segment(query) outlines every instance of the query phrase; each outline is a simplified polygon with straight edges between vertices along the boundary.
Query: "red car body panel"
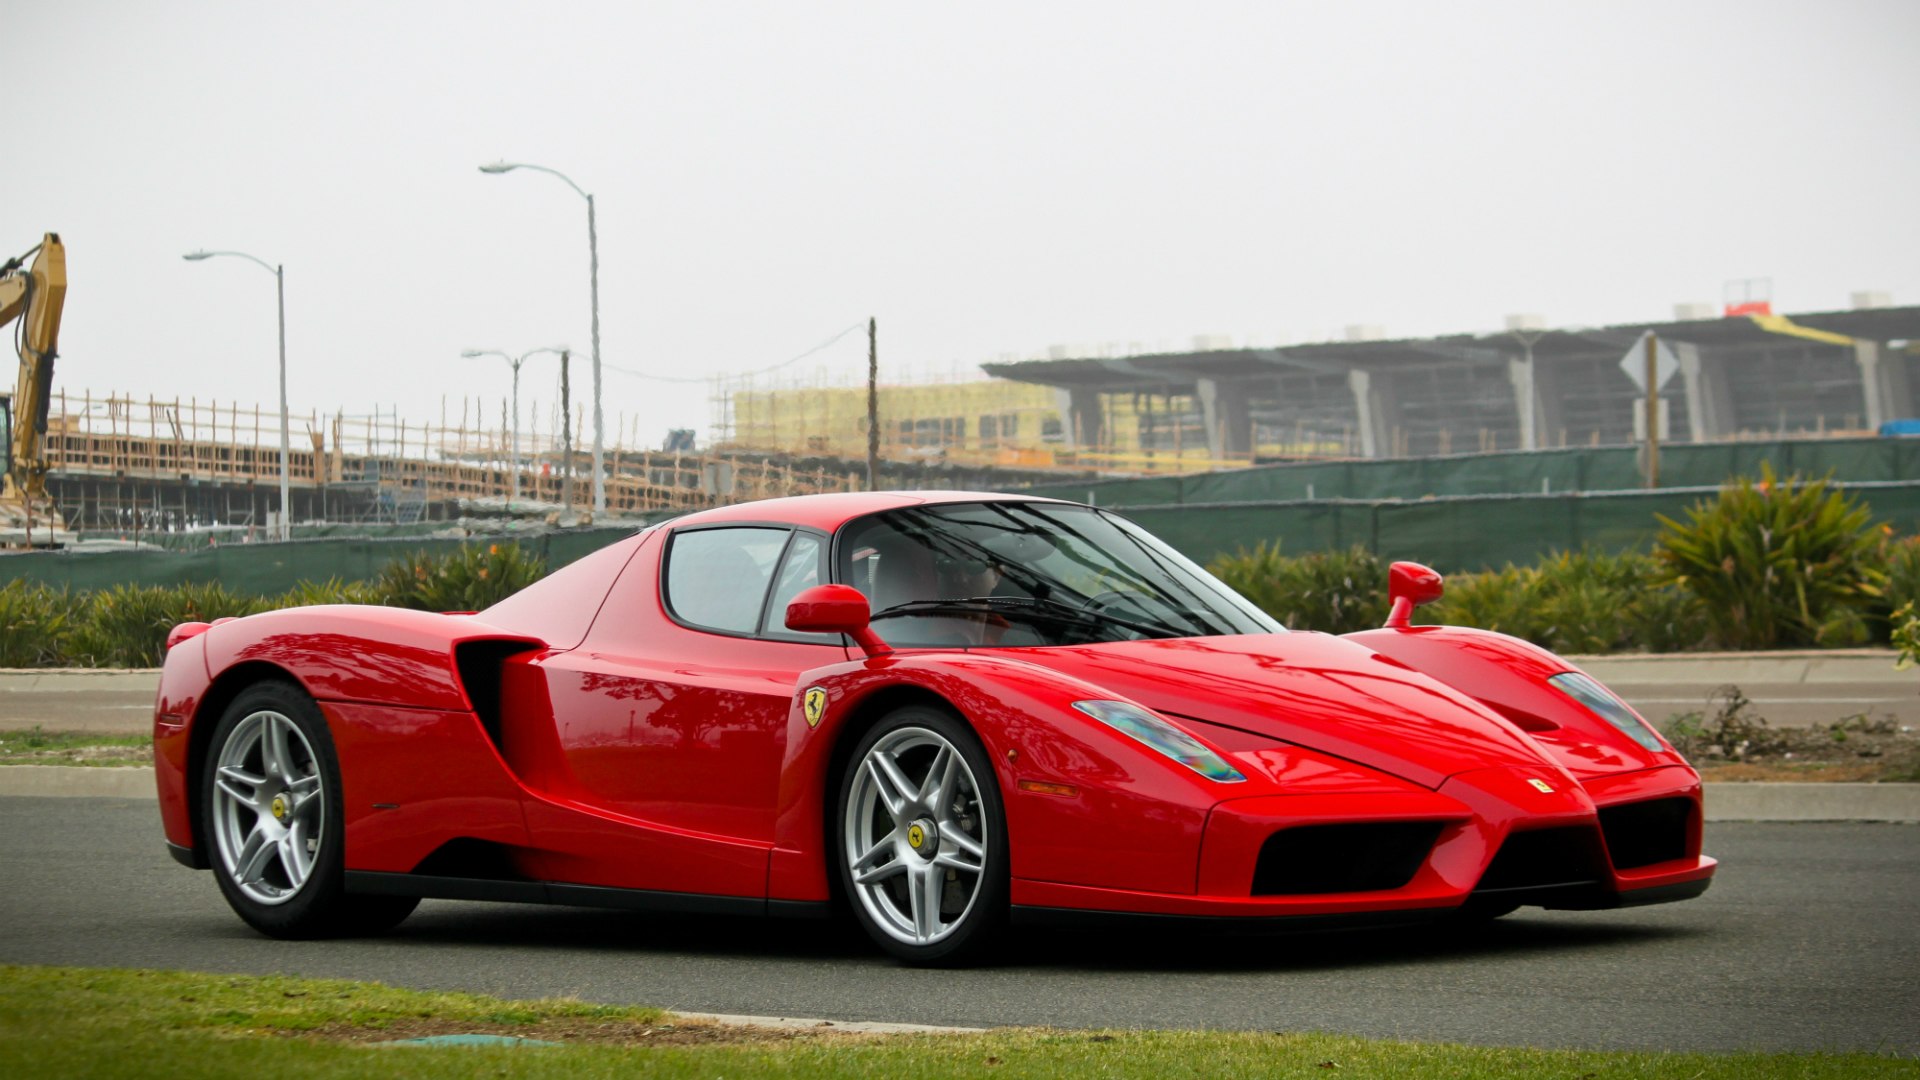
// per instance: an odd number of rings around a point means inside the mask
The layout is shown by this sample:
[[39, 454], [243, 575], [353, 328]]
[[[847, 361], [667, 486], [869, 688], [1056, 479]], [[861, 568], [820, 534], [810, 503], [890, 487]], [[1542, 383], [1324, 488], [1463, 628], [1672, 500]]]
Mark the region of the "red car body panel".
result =
[[[1005, 807], [1013, 903], [1018, 910], [1242, 917], [1353, 915], [1457, 908], [1477, 894], [1513, 836], [1567, 829], [1637, 844], [1638, 859], [1603, 859], [1605, 878], [1567, 907], [1680, 897], [1712, 876], [1714, 861], [1700, 854], [1700, 780], [1670, 747], [1650, 751], [1545, 681], [1574, 668], [1548, 652], [1494, 633], [1438, 627], [1386, 629], [1339, 638], [1310, 633], [1155, 639], [1034, 648], [908, 649], [873, 657], [839, 642], [717, 633], [681, 624], [663, 603], [660, 582], [670, 534], [694, 525], [781, 524], [828, 534], [867, 514], [920, 504], [1021, 500], [996, 495], [879, 493], [772, 500], [697, 513], [602, 549], [476, 616], [337, 606], [295, 609], [226, 622], [180, 640], [168, 654], [155, 712], [156, 768], [165, 834], [177, 853], [201, 859], [194, 806], [210, 732], [239, 685], [265, 675], [294, 680], [320, 704], [341, 763], [349, 872], [500, 881], [523, 889], [531, 882], [598, 890], [820, 905], [834, 896], [830, 819], [847, 748], [879, 713], [908, 702], [936, 702], [966, 720], [989, 756]], [[1405, 826], [1431, 839], [1404, 883], [1349, 891], [1257, 892], [1264, 851], [1277, 837], [1311, 827]], [[1126, 701], [1152, 710], [1232, 763], [1243, 780], [1212, 780], [1072, 707], [1085, 700]], [[457, 859], [475, 842], [497, 859], [484, 871]], [[810, 688], [824, 691], [826, 705], [810, 719], [801, 701]], [[1660, 826], [1664, 840], [1641, 842], [1637, 814]]]

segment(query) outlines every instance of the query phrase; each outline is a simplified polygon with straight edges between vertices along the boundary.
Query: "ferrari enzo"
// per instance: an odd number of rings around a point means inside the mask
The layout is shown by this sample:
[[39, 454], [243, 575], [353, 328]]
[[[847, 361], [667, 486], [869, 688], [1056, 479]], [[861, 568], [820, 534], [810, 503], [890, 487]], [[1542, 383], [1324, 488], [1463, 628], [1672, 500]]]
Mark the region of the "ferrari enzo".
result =
[[1044, 499], [961, 493], [872, 493], [791, 498], [710, 509], [641, 530], [481, 612], [441, 614], [366, 606], [303, 607], [172, 630], [154, 723], [160, 814], [173, 857], [212, 874], [237, 915], [262, 933], [291, 938], [384, 931], [428, 897], [810, 918], [845, 909], [882, 948], [912, 963], [957, 963], [979, 956], [1010, 922], [1074, 924], [1140, 920], [1257, 930], [1500, 916], [1522, 905], [1589, 910], [1686, 899], [1708, 888], [1716, 861], [1702, 855], [1699, 775], [1626, 704], [1578, 668], [1536, 646], [1495, 632], [1411, 623], [1412, 609], [1441, 595], [1440, 576], [1414, 563], [1394, 564], [1386, 626], [1342, 637], [1287, 630], [1176, 551], [1123, 518], [1092, 507]]

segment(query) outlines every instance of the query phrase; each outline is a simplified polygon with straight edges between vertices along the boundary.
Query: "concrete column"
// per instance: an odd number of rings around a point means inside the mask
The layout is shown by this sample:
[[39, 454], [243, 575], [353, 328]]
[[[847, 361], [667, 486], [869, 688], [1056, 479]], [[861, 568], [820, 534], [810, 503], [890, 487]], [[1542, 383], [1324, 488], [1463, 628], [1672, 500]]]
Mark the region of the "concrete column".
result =
[[1068, 440], [1079, 450], [1098, 450], [1105, 442], [1104, 414], [1100, 394], [1092, 389], [1070, 389], [1068, 393], [1068, 407], [1062, 415]]
[[1348, 372], [1349, 385], [1354, 397], [1356, 418], [1362, 457], [1377, 458], [1387, 456], [1384, 446], [1390, 434], [1381, 393], [1376, 390], [1371, 373], [1357, 367]]
[[1857, 363], [1860, 369], [1867, 416], [1867, 427], [1876, 429], [1889, 420], [1907, 418], [1915, 415], [1914, 400], [1905, 365], [1899, 357], [1887, 357], [1885, 347], [1879, 342], [1856, 339], [1853, 345]]
[[1733, 433], [1737, 427], [1723, 360], [1704, 355], [1696, 345], [1684, 342], [1668, 342], [1680, 364], [1680, 371], [1683, 381], [1691, 439], [1695, 442], [1711, 441]]
[[1535, 380], [1536, 362], [1529, 357], [1509, 359], [1509, 377], [1514, 393], [1521, 450], [1530, 451], [1539, 449], [1538, 429], [1539, 397]]
[[1078, 450], [1079, 446], [1075, 438], [1073, 419], [1072, 394], [1069, 390], [1057, 387], [1051, 388], [1055, 408], [1062, 424], [1062, 446], [1068, 450]]
[[1246, 454], [1252, 449], [1252, 422], [1249, 395], [1245, 384], [1222, 385], [1217, 379], [1196, 379], [1196, 393], [1202, 409], [1210, 456], [1218, 460], [1230, 454]]

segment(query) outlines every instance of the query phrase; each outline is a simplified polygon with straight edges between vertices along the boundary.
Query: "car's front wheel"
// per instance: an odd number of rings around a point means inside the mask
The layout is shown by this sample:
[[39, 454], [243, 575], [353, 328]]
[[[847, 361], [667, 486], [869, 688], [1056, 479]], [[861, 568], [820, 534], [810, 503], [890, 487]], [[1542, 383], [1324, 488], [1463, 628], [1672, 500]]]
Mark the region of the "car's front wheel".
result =
[[991, 764], [977, 737], [961, 719], [939, 709], [912, 705], [887, 715], [858, 742], [840, 781], [838, 802], [838, 864], [842, 885], [859, 923], [877, 943], [894, 955], [914, 963], [954, 965], [980, 959], [995, 942], [1006, 922], [1008, 857], [1003, 805]]
[[295, 685], [271, 680], [248, 687], [228, 706], [214, 732], [202, 776], [203, 831], [216, 881], [229, 904], [242, 919], [261, 932], [280, 938], [308, 938], [385, 930], [405, 918], [419, 902], [414, 897], [348, 896], [344, 889], [344, 825], [339, 768], [326, 724], [314, 702]]

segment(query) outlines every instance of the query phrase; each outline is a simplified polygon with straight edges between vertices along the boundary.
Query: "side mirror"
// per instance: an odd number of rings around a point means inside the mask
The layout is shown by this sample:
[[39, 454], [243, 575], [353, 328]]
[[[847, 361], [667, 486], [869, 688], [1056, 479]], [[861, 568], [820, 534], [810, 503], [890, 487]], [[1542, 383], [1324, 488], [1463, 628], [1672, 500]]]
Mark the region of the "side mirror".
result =
[[1440, 599], [1444, 592], [1442, 575], [1428, 567], [1418, 563], [1402, 561], [1391, 563], [1389, 573], [1389, 593], [1392, 603], [1391, 611], [1385, 623], [1386, 628], [1398, 629], [1410, 626], [1410, 618], [1414, 608]]
[[785, 625], [792, 630], [806, 632], [840, 633], [851, 637], [869, 657], [887, 655], [892, 649], [871, 630], [869, 624], [870, 610], [866, 597], [852, 586], [838, 584], [812, 586], [798, 594], [787, 606]]

